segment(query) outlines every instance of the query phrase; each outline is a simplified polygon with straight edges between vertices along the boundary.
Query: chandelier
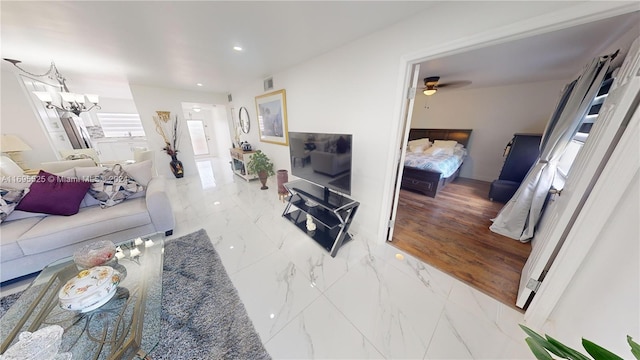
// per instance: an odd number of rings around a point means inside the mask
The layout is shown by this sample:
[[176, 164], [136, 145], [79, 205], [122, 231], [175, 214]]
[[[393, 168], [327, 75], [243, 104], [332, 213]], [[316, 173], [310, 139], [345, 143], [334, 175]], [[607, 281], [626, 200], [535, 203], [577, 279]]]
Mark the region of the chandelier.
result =
[[51, 92], [47, 91], [35, 91], [33, 92], [40, 100], [46, 104], [46, 108], [51, 109], [56, 109], [63, 112], [70, 112], [78, 116], [83, 112], [89, 111], [93, 109], [102, 109], [98, 104], [99, 100], [99, 96], [94, 94], [79, 94], [70, 92], [66, 84], [66, 80], [58, 70], [52, 60], [50, 67], [46, 73], [42, 74], [35, 74], [27, 71], [19, 66], [22, 61], [12, 59], [4, 58], [4, 60], [9, 62], [34, 80], [43, 82], [37, 78], [47, 77], [58, 82], [58, 85], [51, 85], [60, 88], [58, 95], [59, 99], [54, 99]]

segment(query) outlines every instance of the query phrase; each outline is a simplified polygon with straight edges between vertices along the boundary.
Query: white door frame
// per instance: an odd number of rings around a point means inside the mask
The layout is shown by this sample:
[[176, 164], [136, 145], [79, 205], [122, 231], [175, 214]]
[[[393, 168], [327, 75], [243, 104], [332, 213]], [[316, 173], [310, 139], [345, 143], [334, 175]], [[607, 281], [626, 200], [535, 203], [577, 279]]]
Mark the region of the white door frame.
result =
[[403, 110], [403, 131], [401, 131], [402, 137], [400, 141], [402, 145], [399, 150], [399, 155], [397, 155], [396, 168], [396, 178], [400, 180], [396, 182], [394, 190], [392, 207], [389, 222], [389, 228], [386, 241], [392, 241], [400, 192], [401, 180], [403, 173], [403, 166], [399, 166], [403, 164], [405, 159], [409, 133], [416, 93], [417, 93], [417, 83], [419, 79], [420, 65], [418, 64], [414, 64], [411, 71], [410, 86], [406, 91], [406, 106]]
[[[397, 100], [395, 113], [400, 115], [397, 119], [396, 140], [389, 152], [396, 155], [388, 159], [387, 169], [394, 169], [388, 172], [386, 181], [388, 191], [383, 200], [384, 208], [392, 209], [393, 203], [394, 191], [401, 178], [396, 176], [396, 161], [400, 147], [400, 134], [404, 129], [404, 119], [402, 115], [407, 112], [406, 91], [410, 86], [412, 65], [483, 47], [520, 39], [552, 31], [571, 27], [631, 12], [637, 11], [637, 3], [591, 2], [587, 3], [578, 3], [574, 6], [549, 14], [543, 15], [469, 37], [457, 42], [429, 48], [403, 57], [400, 62], [400, 74], [404, 80], [396, 91], [403, 96]], [[572, 238], [572, 241], [566, 241], [559, 256], [571, 252], [572, 264], [565, 264], [548, 273], [534, 300], [525, 313], [525, 319], [532, 328], [540, 328], [548, 318], [568, 284], [587, 254], [584, 248], [588, 249], [595, 239], [579, 238]], [[381, 243], [386, 241], [388, 223], [386, 219], [380, 224]], [[593, 199], [602, 198], [602, 190], [596, 185], [591, 195]], [[627, 189], [619, 183], [618, 188]], [[608, 191], [604, 196], [612, 196]], [[590, 226], [593, 233], [595, 228]], [[604, 224], [597, 223], [600, 227]], [[384, 212], [385, 218], [388, 213]]]

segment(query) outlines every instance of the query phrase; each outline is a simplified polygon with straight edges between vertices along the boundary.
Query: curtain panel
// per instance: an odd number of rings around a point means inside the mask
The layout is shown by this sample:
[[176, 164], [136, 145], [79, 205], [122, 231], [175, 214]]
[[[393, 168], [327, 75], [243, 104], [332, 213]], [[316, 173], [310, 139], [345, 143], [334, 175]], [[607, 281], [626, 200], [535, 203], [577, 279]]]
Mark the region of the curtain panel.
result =
[[557, 171], [557, 163], [580, 125], [599, 89], [603, 79], [609, 67], [611, 56], [595, 58], [587, 67], [585, 71], [573, 82], [566, 86], [563, 94], [555, 110], [547, 124], [540, 146], [540, 155], [534, 166], [530, 170], [513, 197], [500, 211], [490, 227], [490, 231], [527, 243], [534, 235], [534, 229], [542, 215], [543, 208]]

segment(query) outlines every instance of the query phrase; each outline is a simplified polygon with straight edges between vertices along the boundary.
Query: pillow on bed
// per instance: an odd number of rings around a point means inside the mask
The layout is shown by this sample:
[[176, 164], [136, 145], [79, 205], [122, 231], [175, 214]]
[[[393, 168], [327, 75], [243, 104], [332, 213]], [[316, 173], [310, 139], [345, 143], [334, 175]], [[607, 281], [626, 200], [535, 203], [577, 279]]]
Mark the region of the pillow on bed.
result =
[[409, 148], [409, 152], [414, 153], [422, 153], [428, 149], [430, 148], [430, 144], [427, 144], [423, 145], [418, 145], [410, 146]]
[[431, 145], [428, 138], [421, 138], [423, 139], [418, 139], [409, 141], [408, 143], [409, 151], [411, 152], [418, 153], [422, 152], [430, 147]]
[[445, 148], [454, 148], [457, 143], [457, 141], [451, 140], [435, 140], [433, 145], [434, 147]]
[[429, 155], [437, 155], [441, 153], [446, 150], [444, 148], [438, 147], [432, 146], [434, 147], [431, 147], [425, 151], [424, 150], [424, 154]]

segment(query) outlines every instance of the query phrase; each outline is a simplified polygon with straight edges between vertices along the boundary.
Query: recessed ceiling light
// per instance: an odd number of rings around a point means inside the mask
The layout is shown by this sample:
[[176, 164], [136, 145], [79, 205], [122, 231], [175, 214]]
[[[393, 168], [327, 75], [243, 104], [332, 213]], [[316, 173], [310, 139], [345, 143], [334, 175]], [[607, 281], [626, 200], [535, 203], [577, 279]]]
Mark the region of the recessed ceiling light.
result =
[[243, 49], [242, 47], [238, 46], [234, 46], [233, 49], [237, 51], [242, 51]]
[[196, 85], [200, 87], [204, 86], [203, 85], [202, 83], [197, 83]]
[[194, 107], [191, 109], [195, 112], [200, 112], [201, 110], [201, 108], [199, 107]]

